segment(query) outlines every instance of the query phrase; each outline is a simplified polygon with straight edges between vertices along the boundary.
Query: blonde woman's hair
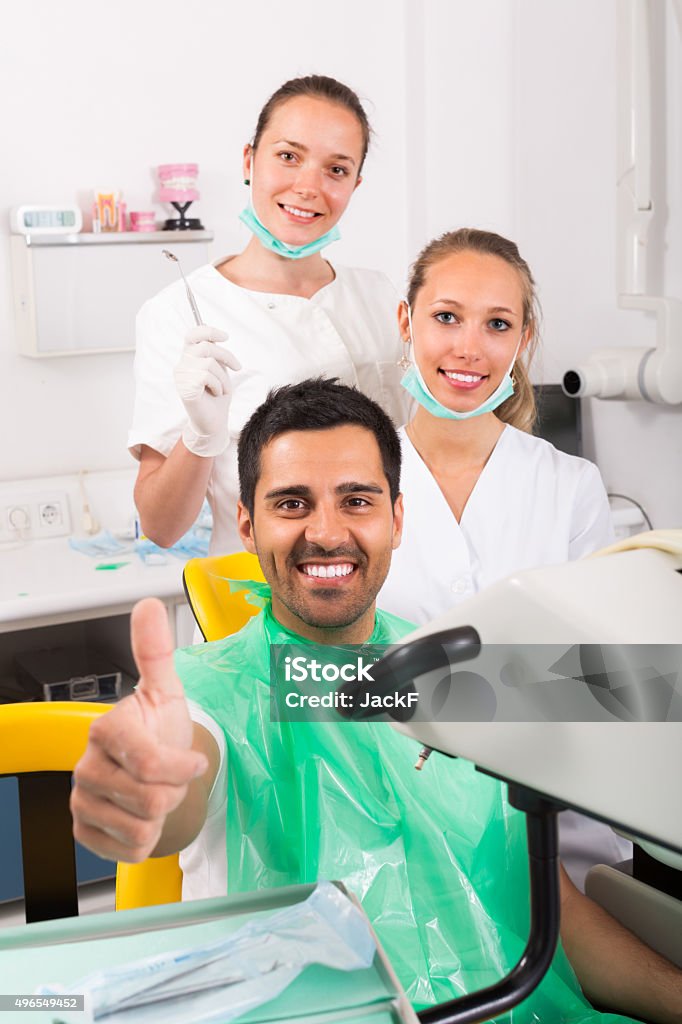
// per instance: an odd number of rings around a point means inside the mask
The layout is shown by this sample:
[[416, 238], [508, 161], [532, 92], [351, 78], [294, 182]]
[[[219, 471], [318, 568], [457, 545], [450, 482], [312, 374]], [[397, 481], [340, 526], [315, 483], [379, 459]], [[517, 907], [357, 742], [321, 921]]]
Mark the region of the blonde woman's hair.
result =
[[529, 341], [524, 351], [516, 361], [513, 370], [515, 385], [514, 394], [497, 408], [495, 413], [500, 420], [526, 432], [532, 432], [537, 414], [535, 397], [529, 374], [530, 367], [539, 343], [539, 327], [541, 316], [534, 278], [527, 263], [521, 256], [515, 243], [495, 233], [469, 228], [462, 228], [444, 234], [429, 243], [420, 253], [412, 267], [407, 292], [408, 303], [413, 308], [418, 293], [424, 284], [429, 270], [443, 259], [451, 255], [469, 251], [498, 257], [516, 270], [521, 281], [523, 304], [523, 330], [530, 330]]

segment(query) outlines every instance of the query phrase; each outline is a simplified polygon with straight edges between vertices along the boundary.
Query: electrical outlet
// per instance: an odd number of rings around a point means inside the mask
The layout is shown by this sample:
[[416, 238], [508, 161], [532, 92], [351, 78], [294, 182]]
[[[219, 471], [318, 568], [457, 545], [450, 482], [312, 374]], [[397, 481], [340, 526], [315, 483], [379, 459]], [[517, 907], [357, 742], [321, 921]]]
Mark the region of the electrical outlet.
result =
[[61, 505], [57, 500], [52, 502], [38, 504], [38, 522], [41, 527], [51, 527], [62, 524], [63, 519]]
[[34, 537], [39, 538], [67, 535], [70, 531], [70, 525], [69, 508], [67, 496], [64, 492], [53, 492], [48, 494], [40, 495], [35, 500], [35, 513], [34, 520], [35, 524]]
[[28, 541], [68, 535], [71, 529], [69, 503], [66, 491], [37, 491], [14, 494], [14, 502], [0, 507], [0, 540], [7, 541], [19, 540]]
[[5, 507], [5, 526], [10, 535], [25, 537], [30, 532], [31, 528], [31, 518], [29, 505], [17, 503]]

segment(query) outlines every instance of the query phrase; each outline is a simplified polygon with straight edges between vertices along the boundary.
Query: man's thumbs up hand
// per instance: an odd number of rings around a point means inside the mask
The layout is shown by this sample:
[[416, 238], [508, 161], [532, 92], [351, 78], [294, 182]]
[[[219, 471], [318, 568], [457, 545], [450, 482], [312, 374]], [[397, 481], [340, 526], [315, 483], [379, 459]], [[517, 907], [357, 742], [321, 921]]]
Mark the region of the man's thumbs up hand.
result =
[[156, 599], [146, 599], [134, 607], [131, 619], [132, 646], [140, 678], [135, 694], [123, 700], [92, 725], [86, 751], [76, 767], [71, 802], [75, 839], [105, 858], [135, 862], [146, 859], [158, 844], [168, 814], [176, 809], [186, 797], [189, 783], [207, 770], [207, 758], [192, 748], [193, 729], [180, 680], [174, 670], [173, 643], [164, 606]]
[[163, 743], [178, 749], [188, 749], [192, 744], [192, 726], [184, 696], [182, 684], [175, 671], [173, 657], [173, 642], [165, 608], [161, 602], [150, 597], [138, 603], [133, 610], [131, 617], [131, 637], [133, 654], [139, 673], [139, 680], [135, 693], [144, 725]]

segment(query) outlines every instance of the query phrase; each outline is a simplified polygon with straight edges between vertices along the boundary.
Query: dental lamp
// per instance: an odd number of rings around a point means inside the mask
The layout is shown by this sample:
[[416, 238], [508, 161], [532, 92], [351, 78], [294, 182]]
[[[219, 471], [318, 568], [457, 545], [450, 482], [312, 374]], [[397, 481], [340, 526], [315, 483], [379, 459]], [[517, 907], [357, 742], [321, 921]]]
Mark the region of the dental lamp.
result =
[[[419, 1013], [422, 1024], [473, 1024], [510, 1010], [537, 986], [551, 963], [559, 933], [557, 812], [570, 807], [620, 829], [676, 867], [682, 867], [682, 813], [675, 814], [661, 779], [678, 780], [682, 775], [682, 595], [682, 530], [666, 532], [670, 550], [643, 547], [517, 574], [490, 587], [410, 635], [372, 667], [372, 682], [345, 684], [357, 707], [363, 695], [413, 695], [403, 708], [389, 711], [395, 728], [423, 744], [421, 763], [432, 752], [463, 757], [508, 784], [510, 804], [526, 812], [529, 857], [531, 922], [527, 946], [517, 966], [497, 984]], [[373, 717], [372, 708], [344, 712], [350, 717]]]

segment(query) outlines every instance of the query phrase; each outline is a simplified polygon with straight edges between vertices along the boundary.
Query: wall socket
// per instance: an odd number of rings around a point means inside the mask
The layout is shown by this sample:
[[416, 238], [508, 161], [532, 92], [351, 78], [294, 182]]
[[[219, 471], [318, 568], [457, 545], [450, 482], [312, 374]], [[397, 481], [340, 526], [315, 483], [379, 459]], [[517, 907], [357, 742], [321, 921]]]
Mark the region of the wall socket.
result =
[[42, 494], [20, 495], [10, 504], [6, 504], [2, 513], [1, 525], [4, 537], [24, 540], [45, 538], [68, 535], [71, 531], [69, 503], [66, 493], [54, 491]]

